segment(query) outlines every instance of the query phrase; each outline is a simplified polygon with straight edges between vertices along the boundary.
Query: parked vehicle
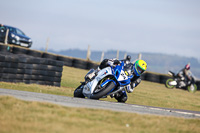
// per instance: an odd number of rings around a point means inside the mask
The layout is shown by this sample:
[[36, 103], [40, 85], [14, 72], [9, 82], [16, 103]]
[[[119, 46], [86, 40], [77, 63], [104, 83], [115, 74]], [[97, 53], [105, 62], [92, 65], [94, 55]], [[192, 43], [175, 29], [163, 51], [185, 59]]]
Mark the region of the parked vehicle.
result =
[[167, 73], [173, 77], [171, 78], [169, 78], [166, 82], [165, 86], [168, 88], [172, 88], [171, 89], [175, 87], [178, 88], [186, 89], [190, 92], [192, 93], [196, 92], [197, 88], [197, 85], [195, 84], [195, 80], [193, 76], [191, 74], [190, 76], [192, 80], [187, 80], [186, 78], [186, 81], [182, 81], [176, 74], [170, 71]]
[[29, 48], [32, 46], [32, 41], [30, 37], [26, 36], [24, 32], [17, 28], [5, 25], [2, 25], [4, 26], [0, 26], [2, 27], [0, 28], [4, 30], [0, 30], [0, 42], [3, 42], [4, 43], [6, 35], [7, 28], [8, 30], [9, 28], [8, 38], [7, 43], [9, 44], [13, 44]]
[[130, 81], [133, 76], [131, 72], [131, 67], [128, 67], [124, 66], [124, 62], [122, 61], [120, 64], [115, 67], [110, 66], [100, 70], [98, 73], [99, 74], [96, 74], [94, 69], [92, 69], [86, 74], [85, 78], [85, 82], [82, 82], [80, 86], [75, 89], [74, 93], [74, 97], [84, 98], [86, 97], [91, 99], [95, 99], [106, 98], [107, 96], [111, 96], [112, 99], [114, 96], [119, 94], [120, 92], [125, 91], [126, 93], [126, 89], [123, 88], [128, 85], [129, 85], [131, 81]]

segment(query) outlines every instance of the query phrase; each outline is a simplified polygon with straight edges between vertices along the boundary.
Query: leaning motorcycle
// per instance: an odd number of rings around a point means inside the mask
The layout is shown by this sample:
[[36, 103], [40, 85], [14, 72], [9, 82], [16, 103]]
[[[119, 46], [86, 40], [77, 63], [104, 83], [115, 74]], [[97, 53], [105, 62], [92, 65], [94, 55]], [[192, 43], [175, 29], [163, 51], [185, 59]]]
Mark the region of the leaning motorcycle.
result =
[[[131, 68], [133, 64], [124, 66], [124, 62], [122, 61], [120, 64], [114, 67], [110, 66], [105, 68], [101, 70], [96, 74], [94, 69], [92, 69], [86, 74], [85, 78], [85, 82], [82, 82], [80, 86], [75, 89], [74, 93], [74, 97], [84, 98], [86, 97], [90, 99], [96, 99], [105, 98], [108, 96], [112, 97], [111, 98], [115, 97], [121, 93], [123, 90], [123, 93], [127, 93], [126, 92], [125, 86], [129, 85], [133, 76], [131, 72]], [[122, 101], [118, 100], [118, 102], [124, 102]]]
[[187, 82], [182, 81], [176, 74], [170, 71], [167, 73], [173, 77], [171, 78], [170, 78], [167, 80], [165, 85], [167, 88], [171, 88], [171, 89], [175, 87], [178, 88], [186, 89], [190, 92], [192, 93], [196, 92], [197, 88], [197, 85], [195, 84], [195, 80], [193, 76], [191, 74], [190, 76], [192, 80]]

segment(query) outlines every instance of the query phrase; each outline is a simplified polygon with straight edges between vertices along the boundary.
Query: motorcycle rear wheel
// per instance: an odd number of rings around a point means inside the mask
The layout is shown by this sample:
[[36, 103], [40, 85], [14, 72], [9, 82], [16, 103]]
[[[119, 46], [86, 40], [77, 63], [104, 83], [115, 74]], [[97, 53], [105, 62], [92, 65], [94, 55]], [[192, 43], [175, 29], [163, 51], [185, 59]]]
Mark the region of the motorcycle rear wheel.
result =
[[172, 89], [176, 86], [172, 85], [168, 84], [172, 81], [174, 80], [172, 79], [168, 79], [165, 84], [166, 87], [170, 89]]
[[[116, 86], [114, 82], [109, 82], [105, 88], [99, 91], [98, 92], [93, 94], [90, 98], [93, 99], [97, 99], [102, 98], [102, 97], [107, 95], [114, 87], [115, 89], [115, 85]], [[98, 89], [98, 88], [97, 87], [97, 89]]]
[[126, 102], [128, 98], [126, 93], [123, 93], [122, 91], [117, 94], [119, 95], [115, 95], [115, 99], [119, 102], [121, 103], [125, 103]]
[[187, 85], [187, 90], [192, 93], [195, 93], [197, 90], [197, 85], [196, 84], [192, 84], [188, 86]]

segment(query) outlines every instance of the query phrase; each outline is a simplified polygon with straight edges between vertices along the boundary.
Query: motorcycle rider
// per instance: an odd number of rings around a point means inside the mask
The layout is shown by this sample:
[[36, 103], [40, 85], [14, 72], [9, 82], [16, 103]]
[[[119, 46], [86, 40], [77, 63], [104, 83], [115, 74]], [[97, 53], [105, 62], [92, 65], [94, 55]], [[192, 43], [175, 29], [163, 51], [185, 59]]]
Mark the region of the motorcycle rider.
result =
[[179, 86], [180, 88], [185, 86], [185, 84], [189, 84], [187, 83], [191, 82], [192, 79], [190, 75], [191, 75], [190, 67], [190, 63], [186, 64], [184, 68], [180, 70], [178, 74], [177, 75], [180, 79], [181, 81]]
[[[132, 93], [135, 87], [139, 85], [141, 81], [141, 77], [140, 77], [144, 72], [147, 68], [147, 63], [143, 60], [137, 60], [133, 65], [130, 61], [130, 56], [129, 56], [125, 59], [128, 60], [125, 65], [125, 67], [129, 67], [132, 74], [133, 74], [133, 78], [131, 79], [131, 83], [125, 87], [126, 91], [125, 90], [121, 91], [114, 95], [115, 99], [119, 102], [123, 102], [123, 103], [127, 101], [128, 95], [127, 97], [126, 90], [128, 93]], [[106, 67], [111, 66], [115, 67], [115, 66], [120, 64], [121, 61], [117, 59], [104, 59], [100, 64], [99, 68], [98, 66], [98, 72], [101, 68], [102, 69]]]
[[131, 56], [129, 55], [128, 54], [124, 60], [120, 60], [123, 61], [124, 61], [125, 64], [129, 64], [131, 60]]

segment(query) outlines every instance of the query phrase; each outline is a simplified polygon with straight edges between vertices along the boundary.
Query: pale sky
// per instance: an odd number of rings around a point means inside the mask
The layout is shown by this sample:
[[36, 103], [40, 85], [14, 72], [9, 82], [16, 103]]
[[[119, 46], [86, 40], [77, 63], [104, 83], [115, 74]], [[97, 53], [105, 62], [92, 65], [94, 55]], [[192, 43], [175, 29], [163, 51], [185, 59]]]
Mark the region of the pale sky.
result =
[[182, 56], [200, 58], [200, 0], [0, 0], [0, 23], [16, 27], [17, 27], [26, 33], [33, 41], [32, 49], [38, 49], [45, 48], [47, 38], [49, 38], [49, 44], [48, 48], [56, 51], [68, 49], [77, 49], [87, 50], [89, 44], [91, 49], [92, 50], [99, 51], [118, 50], [136, 53], [143, 52], [157, 53], [176, 54]]

